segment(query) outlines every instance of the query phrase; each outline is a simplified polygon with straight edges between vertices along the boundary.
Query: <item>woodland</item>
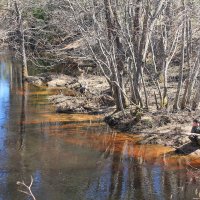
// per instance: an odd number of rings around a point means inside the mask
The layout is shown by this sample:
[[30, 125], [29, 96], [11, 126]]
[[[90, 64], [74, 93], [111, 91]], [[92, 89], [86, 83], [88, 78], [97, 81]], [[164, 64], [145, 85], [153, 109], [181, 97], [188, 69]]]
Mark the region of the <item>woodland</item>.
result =
[[56, 67], [63, 66], [67, 75], [77, 76], [87, 73], [103, 76], [109, 85], [109, 94], [113, 98], [115, 106], [115, 112], [120, 112], [124, 118], [127, 114], [126, 110], [136, 116], [136, 121], [141, 120], [141, 115], [145, 115], [145, 112], [162, 112], [179, 113], [187, 111], [191, 112], [197, 110], [200, 100], [200, 94], [199, 90], [200, 86], [199, 76], [200, 66], [200, 27], [199, 25], [200, 15], [199, 11], [200, 5], [199, 0], [101, 0], [97, 1], [93, 0], [86, 0], [82, 1], [76, 0], [7, 0], [1, 1], [0, 8], [1, 16], [0, 24], [1, 30], [0, 35], [1, 47], [7, 46], [13, 51], [16, 57], [22, 60], [23, 66], [22, 73], [24, 77], [28, 77], [28, 67], [31, 63], [40, 68]]
[[[151, 199], [149, 194], [160, 195], [161, 187], [171, 188], [175, 194], [172, 198], [172, 192], [166, 192], [166, 198], [178, 199], [180, 191], [185, 194], [188, 186], [187, 194], [192, 195], [191, 187], [195, 187], [193, 193], [199, 198], [199, 190], [196, 184], [199, 180], [199, 169], [192, 166], [187, 157], [178, 157], [177, 153], [195, 156], [195, 166], [199, 167], [200, 145], [200, 135], [191, 131], [193, 121], [194, 128], [200, 128], [200, 116], [199, 112], [200, 92], [200, 0], [194, 0], [23, 0], [0, 0], [0, 52], [7, 52], [11, 58], [13, 70], [12, 76], [18, 82], [17, 65], [20, 61], [20, 88], [12, 89], [7, 83], [8, 97], [15, 99], [20, 98], [20, 103], [13, 104], [9, 111], [19, 121], [11, 120], [10, 127], [14, 126], [11, 132], [20, 142], [13, 141], [11, 135], [6, 136], [2, 146], [7, 148], [5, 152], [10, 156], [11, 167], [7, 172], [18, 173], [21, 166], [23, 176], [26, 169], [29, 174], [32, 168], [36, 169], [29, 186], [23, 181], [17, 181], [17, 185], [25, 189], [19, 191], [35, 199], [31, 189], [35, 176], [40, 188], [43, 182], [42, 175], [47, 174], [47, 180], [54, 179], [46, 186], [50, 188], [47, 193], [50, 197], [53, 192], [61, 194], [71, 194], [71, 190], [82, 198], [81, 188], [91, 184], [91, 190], [95, 196], [102, 187], [101, 196], [107, 189], [121, 197], [127, 186], [134, 195], [139, 195], [140, 199]], [[99, 175], [101, 171], [106, 178], [97, 178], [97, 184], [98, 192], [93, 188], [94, 175], [92, 170], [97, 170]], [[192, 174], [192, 178], [188, 179], [189, 167], [196, 170], [197, 175]], [[56, 88], [56, 93], [47, 93], [46, 88]], [[11, 130], [4, 122], [0, 130]], [[178, 179], [183, 175], [183, 165], [186, 170], [183, 182]], [[89, 153], [95, 154], [95, 162], [89, 157]], [[155, 165], [151, 171], [146, 161]], [[86, 178], [82, 182], [78, 178], [86, 174]], [[55, 108], [52, 115], [49, 101]], [[74, 180], [70, 179], [72, 172], [76, 172]], [[164, 175], [171, 174], [168, 178], [162, 178], [162, 169]], [[93, 121], [94, 131], [88, 131]], [[15, 171], [13, 167], [15, 159], [18, 164]], [[40, 167], [45, 170], [43, 174], [38, 172]], [[39, 92], [45, 100], [39, 101]], [[20, 143], [20, 149], [11, 146]], [[120, 199], [112, 195], [107, 199]], [[144, 179], [137, 178], [140, 174], [144, 174]], [[50, 144], [45, 142], [47, 138], [52, 140]], [[13, 190], [13, 182], [7, 185]], [[164, 199], [164, 196], [157, 196], [156, 199]], [[174, 168], [181, 171], [180, 177], [177, 172]], [[160, 170], [158, 163], [165, 167]], [[35, 100], [30, 104], [29, 97]], [[113, 173], [108, 181], [110, 170]], [[31, 165], [32, 161], [41, 163]], [[6, 68], [3, 61], [0, 66]], [[6, 170], [2, 167], [3, 173], [3, 178]], [[127, 176], [132, 181], [126, 182]], [[23, 156], [29, 159], [26, 163]], [[30, 155], [25, 153], [31, 149]], [[111, 165], [103, 165], [111, 161]], [[59, 190], [58, 186], [62, 186], [63, 190]], [[37, 127], [31, 133], [32, 127]], [[81, 187], [76, 187], [79, 181]], [[142, 187], [142, 193], [137, 192]], [[36, 75], [33, 71], [41, 72]], [[110, 185], [103, 188], [105, 183]], [[111, 130], [104, 122], [111, 126]], [[109, 168], [109, 172], [102, 171]], [[6, 180], [13, 181], [6, 176]], [[77, 190], [73, 190], [73, 183]], [[171, 187], [176, 183], [178, 187]], [[15, 113], [19, 108], [21, 112]], [[169, 179], [170, 184], [165, 181]], [[151, 181], [153, 186], [149, 186]], [[151, 189], [155, 186], [156, 190]], [[87, 194], [90, 195], [90, 189]]]

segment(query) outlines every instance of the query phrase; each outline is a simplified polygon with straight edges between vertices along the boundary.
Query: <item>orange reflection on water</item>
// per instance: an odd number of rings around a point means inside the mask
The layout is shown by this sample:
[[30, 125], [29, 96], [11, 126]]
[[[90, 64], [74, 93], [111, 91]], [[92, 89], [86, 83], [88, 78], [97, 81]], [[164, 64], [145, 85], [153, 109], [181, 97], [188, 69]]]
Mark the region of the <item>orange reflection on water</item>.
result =
[[[46, 108], [41, 111], [37, 109], [38, 113], [37, 118], [29, 116], [23, 123], [28, 125], [35, 124], [39, 124], [43, 123], [46, 125], [42, 127], [42, 132], [51, 136], [56, 137], [62, 139], [66, 143], [79, 146], [84, 146], [84, 148], [89, 148], [100, 151], [105, 154], [110, 155], [117, 154], [122, 158], [127, 157], [134, 158], [138, 160], [141, 165], [147, 162], [153, 164], [157, 164], [165, 166], [166, 169], [181, 169], [189, 165], [200, 166], [200, 159], [189, 156], [181, 156], [173, 154], [174, 148], [157, 145], [138, 145], [137, 143], [141, 138], [141, 136], [122, 133], [109, 133], [106, 129], [102, 122], [103, 116], [99, 115], [71, 114], [57, 114], [53, 112], [47, 112]], [[35, 94], [39, 95], [39, 98], [35, 100], [37, 103], [46, 104], [47, 102], [40, 98], [40, 96], [45, 95], [51, 94], [51, 92], [57, 92], [57, 90], [38, 90], [29, 92], [29, 94]], [[84, 130], [88, 127], [91, 130]], [[69, 122], [69, 124], [62, 124], [66, 122]], [[48, 107], [52, 109], [52, 105]], [[56, 124], [49, 124], [54, 123]]]
[[58, 126], [54, 125], [56, 126], [45, 127], [44, 130], [48, 130], [50, 129], [54, 131], [58, 131], [62, 129], [70, 129], [77, 128], [75, 129], [80, 128], [78, 129], [83, 128], [92, 127], [96, 127], [101, 128], [99, 127], [104, 126], [106, 125], [102, 122], [103, 123], [99, 122], [92, 122], [91, 120], [91, 123], [85, 122], [69, 124], [66, 124], [62, 125], [62, 124]]
[[52, 113], [48, 114], [44, 114], [41, 116], [45, 119], [50, 120], [59, 122], [60, 121], [78, 121], [76, 122], [81, 121], [87, 121], [91, 120], [91, 121], [93, 120], [102, 119], [103, 116], [99, 115], [92, 115], [76, 114], [59, 114]]
[[190, 163], [188, 163], [189, 165], [194, 166], [200, 166], [200, 158], [197, 156], [187, 156], [190, 157]]
[[103, 133], [99, 134], [93, 133], [87, 133], [86, 131], [79, 129], [75, 129], [64, 131], [66, 130], [60, 130], [56, 129], [58, 130], [47, 131], [48, 134], [54, 136], [62, 138], [63, 141], [70, 144], [87, 147], [96, 150], [101, 151], [105, 153], [112, 154], [116, 154], [122, 157], [131, 157], [137, 159], [141, 165], [142, 164], [146, 163], [162, 165], [167, 169], [176, 169], [176, 170], [185, 168], [185, 167], [190, 165], [195, 166], [200, 166], [200, 159], [190, 156], [183, 156], [174, 154], [174, 149], [170, 147], [167, 147], [159, 145], [138, 145], [137, 142], [142, 138], [137, 135], [131, 135], [123, 133]]
[[76, 94], [71, 90], [66, 88], [60, 87], [49, 88], [46, 86], [42, 86], [38, 87], [31, 85], [27, 85], [29, 84], [25, 83], [25, 88], [15, 88], [15, 90], [16, 94], [21, 95], [47, 95], [45, 96], [52, 95], [61, 95], [61, 94], [70, 96], [74, 96]]
[[[71, 130], [66, 130], [68, 131], [62, 130], [46, 130], [48, 134], [58, 137], [60, 137], [66, 142], [75, 145], [85, 146], [94, 149], [101, 151], [108, 151], [113, 153], [117, 153], [118, 155], [131, 157], [142, 158], [143, 161], [151, 163], [162, 163], [163, 158], [161, 156], [167, 153], [172, 151], [172, 148], [155, 145], [137, 145], [137, 142], [142, 138], [136, 135], [130, 135], [122, 133], [103, 133], [99, 134], [93, 133], [87, 133], [86, 131], [77, 129], [73, 129]], [[169, 158], [165, 159], [168, 161]]]
[[23, 122], [23, 124], [33, 124], [50, 123], [68, 122], [72, 122], [77, 121], [75, 122], [88, 121], [101, 120], [102, 118], [102, 116], [100, 115], [92, 115], [74, 114], [65, 114], [47, 113], [43, 113], [36, 119], [28, 119]]

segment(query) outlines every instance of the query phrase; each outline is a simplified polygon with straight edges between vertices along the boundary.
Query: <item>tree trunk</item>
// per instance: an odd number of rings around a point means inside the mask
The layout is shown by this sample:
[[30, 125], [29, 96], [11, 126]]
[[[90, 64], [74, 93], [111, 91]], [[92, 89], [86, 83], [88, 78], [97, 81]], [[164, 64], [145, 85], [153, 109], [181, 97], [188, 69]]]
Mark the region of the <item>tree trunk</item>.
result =
[[21, 46], [22, 50], [22, 61], [23, 59], [22, 74], [23, 78], [29, 77], [28, 76], [28, 72], [27, 61], [26, 52], [25, 45], [24, 32], [22, 27], [22, 42]]
[[[184, 16], [183, 20], [182, 37], [182, 55], [181, 64], [179, 70], [179, 79], [178, 83], [177, 90], [175, 98], [173, 107], [173, 111], [179, 110], [180, 109], [179, 107], [179, 103], [180, 93], [182, 88], [183, 80], [183, 72], [185, 60], [185, 45], [186, 41], [185, 39], [186, 33], [186, 29], [185, 16]], [[183, 4], [184, 10], [185, 12], [185, 5], [183, 0]], [[185, 15], [185, 13], [183, 14]]]
[[20, 51], [22, 58], [22, 74], [24, 80], [28, 75], [27, 59], [26, 54], [25, 44], [25, 40], [23, 24], [22, 16], [18, 6], [18, 4], [15, 0], [14, 4], [17, 17], [18, 29], [19, 30], [17, 30], [20, 42]]
[[164, 83], [163, 98], [161, 104], [161, 108], [167, 108], [168, 106], [168, 73], [169, 63], [167, 59], [166, 59], [164, 63]]
[[195, 97], [193, 98], [192, 105], [192, 110], [194, 111], [198, 108], [200, 101], [200, 80], [198, 86], [198, 88], [197, 86]]
[[189, 83], [187, 95], [186, 102], [187, 105], [190, 105], [191, 101], [192, 94], [193, 90], [197, 77], [199, 73], [200, 66], [199, 65], [199, 51], [198, 53], [195, 64], [194, 63], [194, 67], [193, 69], [191, 78]]
[[123, 111], [124, 109], [127, 105], [127, 101], [124, 93], [125, 93], [123, 82], [124, 61], [124, 53], [123, 46], [120, 41], [120, 39], [118, 33], [120, 26], [117, 18], [117, 14], [115, 9], [113, 10], [111, 6], [111, 2], [108, 0], [104, 0], [105, 12], [107, 25], [108, 37], [109, 43], [113, 49], [111, 57], [112, 63], [111, 62], [112, 79], [113, 85], [112, 85], [114, 93], [113, 97], [115, 98], [116, 106], [118, 111]]

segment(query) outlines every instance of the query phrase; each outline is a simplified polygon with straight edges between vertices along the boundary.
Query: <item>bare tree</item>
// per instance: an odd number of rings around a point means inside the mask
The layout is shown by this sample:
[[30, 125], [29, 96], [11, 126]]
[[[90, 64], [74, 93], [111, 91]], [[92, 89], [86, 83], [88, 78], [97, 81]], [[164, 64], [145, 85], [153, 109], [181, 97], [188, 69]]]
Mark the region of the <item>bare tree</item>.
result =
[[182, 0], [183, 8], [183, 17], [182, 34], [182, 39], [181, 37], [182, 42], [181, 53], [182, 55], [181, 60], [181, 64], [179, 68], [179, 79], [177, 87], [177, 90], [174, 102], [173, 109], [175, 111], [179, 110], [180, 109], [179, 106], [180, 93], [182, 88], [183, 80], [183, 72], [185, 61], [185, 52], [186, 36], [186, 17], [185, 4], [185, 0]]
[[15, 12], [16, 14], [17, 30], [16, 30], [20, 43], [20, 50], [22, 57], [23, 65], [22, 70], [22, 74], [25, 79], [28, 75], [27, 61], [25, 45], [25, 40], [24, 29], [23, 22], [24, 24], [22, 17], [22, 12], [19, 8], [18, 2], [16, 1], [14, 1]]
[[[23, 61], [23, 74], [27, 77], [27, 60], [31, 60], [35, 64], [45, 66], [59, 65], [62, 64], [68, 67], [73, 66], [75, 62], [78, 69], [81, 66], [75, 60], [87, 61], [85, 65], [96, 65], [98, 73], [105, 76], [115, 101], [117, 111], [124, 111], [131, 104], [143, 108], [151, 109], [152, 105], [156, 105], [157, 109], [167, 108], [175, 110], [183, 109], [187, 106], [191, 106], [193, 99], [198, 99], [195, 86], [199, 72], [199, 62], [197, 49], [199, 37], [199, 29], [197, 23], [200, 18], [198, 10], [199, 3], [195, 1], [191, 2], [184, 0], [173, 1], [160, 0], [156, 1], [152, 0], [135, 0], [131, 1], [121, 0], [99, 0], [101, 1], [87, 0], [83, 1], [77, 0], [53, 0], [49, 1], [45, 0], [39, 1], [23, 0], [20, 0], [8, 3], [3, 1], [4, 9], [3, 15], [0, 16], [3, 21], [11, 27], [5, 26], [6, 40], [15, 51], [17, 55], [20, 55]], [[172, 76], [178, 77], [176, 88], [169, 81]], [[171, 92], [171, 87], [177, 90], [175, 94]], [[172, 104], [169, 99], [173, 100]]]

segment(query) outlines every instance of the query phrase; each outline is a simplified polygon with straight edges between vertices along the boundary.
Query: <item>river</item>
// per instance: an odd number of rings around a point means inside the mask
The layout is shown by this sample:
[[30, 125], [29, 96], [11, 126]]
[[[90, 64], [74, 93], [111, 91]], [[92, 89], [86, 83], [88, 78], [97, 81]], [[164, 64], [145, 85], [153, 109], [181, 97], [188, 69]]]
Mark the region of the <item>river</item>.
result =
[[17, 185], [17, 181], [23, 181], [28, 184], [30, 183], [30, 177], [32, 176], [34, 180], [32, 187], [32, 191], [37, 200], [166, 200], [170, 199], [179, 200], [183, 200], [200, 199], [200, 173], [198, 169], [200, 165], [200, 159], [174, 155], [171, 148], [154, 145], [137, 145], [136, 142], [141, 138], [137, 135], [119, 133], [107, 127], [102, 120], [103, 116], [98, 116], [75, 114], [56, 114], [53, 106], [48, 103], [47, 96], [53, 94], [57, 94], [60, 90], [44, 88], [39, 88], [22, 84], [20, 73], [21, 66], [11, 57], [1, 53], [0, 56], [0, 200], [26, 200], [31, 198], [19, 191], [21, 188]]

